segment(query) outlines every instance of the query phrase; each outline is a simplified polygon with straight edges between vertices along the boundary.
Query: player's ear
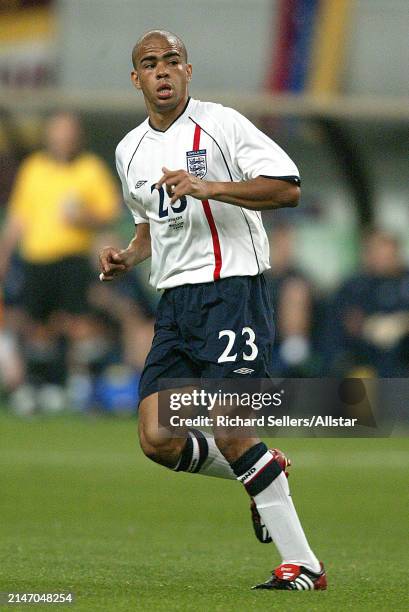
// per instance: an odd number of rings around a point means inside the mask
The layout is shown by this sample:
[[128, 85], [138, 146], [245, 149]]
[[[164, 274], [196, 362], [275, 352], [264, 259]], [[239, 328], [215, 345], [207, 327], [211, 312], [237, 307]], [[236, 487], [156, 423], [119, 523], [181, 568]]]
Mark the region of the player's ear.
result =
[[187, 80], [190, 81], [192, 77], [192, 64], [186, 64], [186, 66]]
[[138, 75], [137, 71], [133, 70], [131, 73], [131, 81], [135, 88], [139, 90], [141, 89], [141, 85], [140, 84]]

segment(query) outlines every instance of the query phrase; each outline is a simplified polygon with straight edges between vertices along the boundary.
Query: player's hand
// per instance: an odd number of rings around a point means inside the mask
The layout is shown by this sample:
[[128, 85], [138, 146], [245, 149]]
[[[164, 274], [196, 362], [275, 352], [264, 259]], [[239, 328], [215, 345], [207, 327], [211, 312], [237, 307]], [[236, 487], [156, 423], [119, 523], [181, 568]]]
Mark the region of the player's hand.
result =
[[99, 277], [101, 281], [111, 281], [130, 270], [133, 267], [135, 258], [132, 252], [127, 249], [122, 250], [112, 247], [104, 247], [100, 253], [99, 260], [101, 273]]
[[162, 170], [164, 174], [163, 175], [156, 185], [157, 190], [163, 185], [165, 185], [167, 193], [170, 198], [170, 203], [173, 204], [181, 197], [186, 195], [190, 195], [195, 198], [201, 200], [205, 200], [211, 197], [210, 186], [211, 188], [211, 183], [203, 180], [183, 170], [178, 170], [172, 171], [163, 166]]

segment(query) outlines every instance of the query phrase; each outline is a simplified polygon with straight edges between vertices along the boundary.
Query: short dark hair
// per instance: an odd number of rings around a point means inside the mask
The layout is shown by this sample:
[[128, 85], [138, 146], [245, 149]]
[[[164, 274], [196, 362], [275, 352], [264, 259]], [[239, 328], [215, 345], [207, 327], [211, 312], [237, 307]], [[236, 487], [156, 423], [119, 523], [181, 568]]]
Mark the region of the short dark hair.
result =
[[176, 43], [180, 50], [182, 54], [184, 61], [187, 62], [188, 60], [187, 50], [185, 45], [181, 38], [177, 35], [171, 32], [163, 30], [149, 30], [142, 35], [138, 40], [134, 46], [132, 52], [132, 62], [135, 69], [136, 69], [137, 57], [140, 47], [145, 41], [151, 38], [164, 38], [172, 40]]

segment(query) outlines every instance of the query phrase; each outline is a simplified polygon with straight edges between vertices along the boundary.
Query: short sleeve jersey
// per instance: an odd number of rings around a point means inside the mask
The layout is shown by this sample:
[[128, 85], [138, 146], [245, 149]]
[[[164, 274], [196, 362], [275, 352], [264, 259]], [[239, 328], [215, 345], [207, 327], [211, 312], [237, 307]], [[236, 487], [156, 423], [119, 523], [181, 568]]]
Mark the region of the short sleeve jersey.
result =
[[149, 223], [152, 243], [151, 284], [160, 290], [182, 285], [208, 282], [231, 276], [256, 275], [269, 268], [269, 245], [260, 212], [213, 200], [200, 201], [190, 196], [183, 197], [172, 205], [165, 189], [156, 189], [155, 185], [162, 175], [162, 167], [174, 170], [182, 169], [204, 180], [225, 182], [250, 180], [260, 176], [282, 179], [299, 184], [299, 175], [297, 167], [283, 150], [237, 111], [218, 104], [189, 99], [184, 110], [166, 131], [158, 131], [151, 126], [148, 119], [126, 135], [116, 149], [116, 164], [123, 188], [124, 199], [133, 216], [135, 224]]

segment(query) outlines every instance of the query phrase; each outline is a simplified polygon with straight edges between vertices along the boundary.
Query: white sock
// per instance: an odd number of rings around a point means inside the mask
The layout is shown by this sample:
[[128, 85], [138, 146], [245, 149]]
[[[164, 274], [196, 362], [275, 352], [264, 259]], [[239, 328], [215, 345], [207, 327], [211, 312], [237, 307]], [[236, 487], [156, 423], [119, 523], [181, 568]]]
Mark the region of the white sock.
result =
[[206, 434], [206, 437], [208, 445], [208, 457], [203, 464], [198, 473], [204, 474], [205, 475], [227, 479], [236, 480], [236, 477], [230, 465], [220, 451], [217, 446], [213, 437]]
[[253, 498], [257, 508], [269, 533], [281, 556], [284, 563], [301, 564], [317, 574], [320, 570], [320, 564], [310, 547], [303, 530], [290, 494], [288, 482], [283, 471], [268, 487]]
[[261, 517], [282, 558], [283, 563], [302, 565], [316, 573], [320, 572], [320, 565], [308, 543], [297, 514], [290, 493], [287, 478], [264, 443], [259, 443], [247, 450], [232, 466], [239, 481], [243, 483], [248, 493], [252, 496]]
[[174, 469], [176, 471], [182, 471], [202, 474], [209, 476], [227, 479], [236, 480], [236, 476], [229, 464], [217, 447], [213, 436], [199, 430], [193, 429], [188, 431], [188, 438], [179, 460]]

